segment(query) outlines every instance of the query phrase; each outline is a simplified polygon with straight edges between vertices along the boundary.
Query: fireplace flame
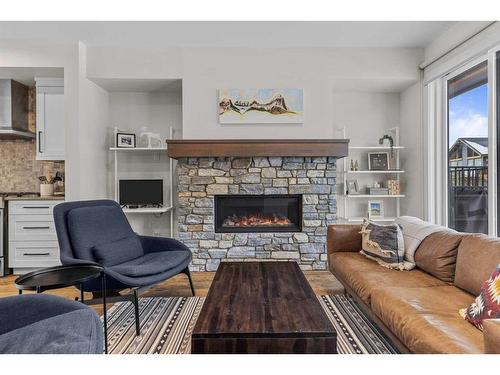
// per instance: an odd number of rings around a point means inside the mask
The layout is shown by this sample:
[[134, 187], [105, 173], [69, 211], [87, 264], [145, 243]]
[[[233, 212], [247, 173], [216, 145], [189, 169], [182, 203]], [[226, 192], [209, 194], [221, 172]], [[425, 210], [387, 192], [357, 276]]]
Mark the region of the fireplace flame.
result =
[[223, 226], [228, 227], [257, 227], [280, 226], [293, 226], [292, 221], [287, 217], [275, 214], [270, 215], [258, 214], [254, 214], [247, 216], [238, 216], [234, 214], [223, 221]]

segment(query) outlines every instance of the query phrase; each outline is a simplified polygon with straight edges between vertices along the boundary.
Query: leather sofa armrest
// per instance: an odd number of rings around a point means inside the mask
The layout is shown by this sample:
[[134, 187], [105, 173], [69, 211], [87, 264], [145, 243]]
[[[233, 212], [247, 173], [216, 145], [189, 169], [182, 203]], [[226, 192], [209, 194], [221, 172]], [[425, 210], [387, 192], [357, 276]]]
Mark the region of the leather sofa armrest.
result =
[[485, 354], [500, 354], [500, 319], [488, 319], [483, 321], [483, 334], [485, 349]]
[[336, 224], [328, 226], [327, 235], [327, 246], [328, 254], [336, 252], [359, 252], [362, 247], [362, 237], [360, 233], [361, 225], [343, 224]]

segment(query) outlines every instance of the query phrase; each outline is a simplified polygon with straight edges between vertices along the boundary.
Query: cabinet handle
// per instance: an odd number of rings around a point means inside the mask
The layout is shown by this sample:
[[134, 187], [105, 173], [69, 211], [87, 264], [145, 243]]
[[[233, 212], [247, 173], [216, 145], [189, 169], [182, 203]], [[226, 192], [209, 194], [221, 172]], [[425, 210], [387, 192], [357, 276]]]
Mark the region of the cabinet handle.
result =
[[51, 254], [48, 252], [46, 253], [23, 253], [24, 256], [48, 256]]
[[38, 131], [38, 151], [39, 153], [43, 153], [42, 149], [41, 145], [42, 147], [42, 131]]
[[30, 227], [23, 227], [23, 229], [27, 229], [29, 230], [34, 229], [32, 230], [39, 229], [50, 229], [50, 227], [48, 226], [32, 226]]
[[51, 207], [47, 206], [24, 206], [21, 208], [26, 209], [48, 209]]

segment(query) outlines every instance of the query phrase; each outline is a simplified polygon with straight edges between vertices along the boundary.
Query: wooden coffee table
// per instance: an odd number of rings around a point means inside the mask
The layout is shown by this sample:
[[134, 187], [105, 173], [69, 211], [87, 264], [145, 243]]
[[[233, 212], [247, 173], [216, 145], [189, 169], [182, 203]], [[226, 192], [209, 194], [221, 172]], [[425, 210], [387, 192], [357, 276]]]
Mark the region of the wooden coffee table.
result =
[[336, 353], [336, 332], [299, 267], [296, 262], [229, 262], [220, 264], [192, 334], [192, 353]]

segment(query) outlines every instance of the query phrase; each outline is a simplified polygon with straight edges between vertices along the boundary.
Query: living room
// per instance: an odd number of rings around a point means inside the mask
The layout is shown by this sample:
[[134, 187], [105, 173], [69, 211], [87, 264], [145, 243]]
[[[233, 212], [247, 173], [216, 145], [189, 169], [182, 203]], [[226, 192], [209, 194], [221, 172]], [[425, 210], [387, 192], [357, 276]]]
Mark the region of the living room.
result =
[[[356, 357], [327, 354], [373, 354], [390, 365], [390, 354], [411, 354], [419, 364], [430, 365], [421, 354], [500, 354], [500, 249], [497, 200], [500, 25], [493, 12], [468, 20], [472, 16], [439, 14], [440, 19], [370, 16], [327, 21], [319, 13], [301, 21], [294, 6], [283, 19], [264, 20], [256, 14], [244, 22], [229, 9], [227, 16], [187, 17], [185, 5], [179, 5], [180, 18], [122, 15], [111, 17], [112, 8], [103, 7], [106, 22], [62, 13], [56, 22], [48, 15], [24, 16], [13, 10], [12, 19], [0, 21], [0, 78], [2, 118], [0, 131], [0, 354], [17, 354], [51, 354], [166, 354], [169, 362], [174, 354], [324, 354], [318, 362]], [[251, 356], [223, 356], [247, 362]], [[273, 356], [263, 356], [263, 363], [277, 359]]]

